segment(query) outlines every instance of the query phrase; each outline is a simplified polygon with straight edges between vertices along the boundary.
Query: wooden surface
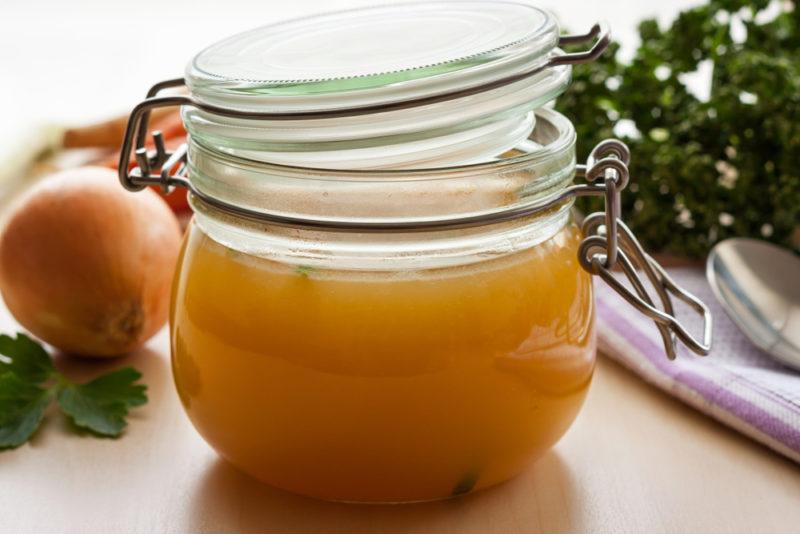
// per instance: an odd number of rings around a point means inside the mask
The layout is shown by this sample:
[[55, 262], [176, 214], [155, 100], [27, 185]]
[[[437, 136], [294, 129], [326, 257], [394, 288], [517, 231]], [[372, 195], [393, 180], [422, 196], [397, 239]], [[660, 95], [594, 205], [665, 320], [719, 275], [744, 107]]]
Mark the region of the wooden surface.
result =
[[[359, 507], [319, 502], [288, 495], [256, 483], [219, 460], [194, 431], [181, 409], [170, 378], [166, 333], [162, 332], [146, 349], [121, 361], [102, 363], [59, 359], [59, 365], [74, 378], [88, 377], [112, 367], [129, 363], [144, 371], [151, 402], [133, 414], [128, 432], [118, 441], [72, 435], [59, 415], [52, 413], [30, 444], [0, 454], [0, 533], [101, 533], [400, 532], [512, 533], [517, 532], [625, 532], [773, 533], [800, 532], [800, 467], [695, 412], [645, 384], [610, 361], [601, 359], [587, 403], [572, 429], [552, 451], [520, 477], [506, 485], [458, 500], [424, 505]], [[124, 9], [114, 2], [50, 2], [44, 11], [40, 3], [10, 0], [0, 10], [0, 59], [13, 78], [0, 86], [0, 96], [8, 105], [0, 129], [0, 160], [28, 141], [20, 133], [40, 122], [82, 122], [129, 110], [152, 82], [179, 75], [189, 56], [213, 40], [253, 25], [326, 8], [349, 7], [355, 0], [308, 0], [273, 3], [232, 0], [222, 9], [214, 2], [140, 0], [135, 9]], [[649, 3], [632, 0], [587, 3], [583, 0], [541, 0], [543, 5], [553, 7], [574, 31], [589, 27], [598, 17], [610, 20], [618, 37], [630, 48], [638, 20], [653, 14], [667, 21], [680, 8], [700, 0]], [[150, 31], [148, 39], [131, 39], [143, 28], [152, 27], [154, 12], [172, 31]], [[16, 328], [0, 304], [0, 332]], [[58, 80], [58, 98], [52, 98], [52, 80]]]
[[[90, 533], [369, 532], [456, 532], [460, 533], [571, 532], [641, 532], [764, 533], [797, 532], [800, 527], [800, 467], [697, 413], [652, 388], [612, 362], [601, 358], [588, 399], [575, 425], [552, 451], [518, 478], [502, 486], [454, 501], [418, 505], [366, 506], [332, 504], [289, 495], [255, 482], [227, 465], [198, 436], [183, 413], [171, 381], [165, 330], [142, 351], [122, 360], [103, 362], [58, 358], [57, 365], [74, 378], [84, 378], [125, 363], [141, 369], [150, 392], [150, 404], [135, 411], [125, 434], [117, 440], [79, 436], [69, 432], [60, 414], [51, 413], [30, 444], [0, 454], [0, 531], [10, 533]], [[0, 331], [15, 330], [15, 324], [0, 306]]]

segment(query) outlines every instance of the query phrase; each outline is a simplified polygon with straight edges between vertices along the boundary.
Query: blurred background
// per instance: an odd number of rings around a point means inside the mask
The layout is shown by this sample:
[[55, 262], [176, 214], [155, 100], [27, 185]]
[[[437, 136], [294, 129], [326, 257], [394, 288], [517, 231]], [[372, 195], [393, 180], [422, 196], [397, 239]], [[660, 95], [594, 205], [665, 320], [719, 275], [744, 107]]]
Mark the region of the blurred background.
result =
[[[192, 56], [207, 45], [236, 32], [283, 19], [322, 11], [377, 4], [399, 3], [361, 0], [224, 0], [141, 0], [135, 3], [106, 0], [3, 0], [0, 10], [0, 62], [5, 72], [0, 88], [4, 117], [0, 128], [11, 131], [31, 120], [86, 122], [125, 112], [142, 97], [153, 81], [179, 76]], [[573, 0], [544, 0], [535, 4], [549, 9], [576, 31], [582, 31], [603, 17], [610, 22], [615, 35], [631, 53], [638, 42], [636, 27], [641, 19], [654, 16], [667, 23], [682, 9], [702, 3], [689, 0], [654, 2], [623, 0], [600, 2]]]
[[[633, 146], [632, 193], [626, 196], [626, 218], [650, 249], [693, 258], [701, 258], [716, 241], [733, 236], [756, 236], [799, 250], [800, 190], [800, 74], [798, 15], [791, 1], [673, 0], [663, 2], [542, 0], [538, 4], [556, 13], [566, 31], [583, 32], [599, 19], [608, 19], [619, 47], [600, 62], [575, 68], [575, 82], [557, 105], [577, 125], [581, 158], [602, 138], [615, 134]], [[230, 34], [289, 17], [375, 3], [362, 0], [229, 1], [189, 0], [122, 2], [106, 1], [4, 0], [0, 9], [0, 60], [4, 73], [0, 87], [3, 117], [0, 123], [0, 161], [5, 161], [39, 133], [34, 129], [41, 124], [81, 125], [127, 112], [155, 81], [180, 76], [191, 57], [206, 45]]]

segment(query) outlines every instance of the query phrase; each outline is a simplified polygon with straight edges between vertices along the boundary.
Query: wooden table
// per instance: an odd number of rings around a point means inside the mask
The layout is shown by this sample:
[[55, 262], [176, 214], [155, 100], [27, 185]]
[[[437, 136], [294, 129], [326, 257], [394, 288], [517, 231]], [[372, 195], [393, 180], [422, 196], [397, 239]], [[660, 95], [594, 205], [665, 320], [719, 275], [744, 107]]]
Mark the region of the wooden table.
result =
[[[68, 431], [64, 418], [53, 412], [31, 442], [15, 450], [0, 453], [0, 531], [7, 533], [90, 533], [369, 532], [456, 532], [460, 533], [569, 532], [703, 532], [797, 532], [800, 527], [800, 467], [660, 393], [608, 359], [601, 358], [585, 407], [571, 430], [553, 450], [520, 477], [504, 485], [457, 500], [429, 504], [390, 506], [358, 506], [327, 503], [290, 495], [263, 485], [232, 469], [203, 442], [184, 415], [172, 383], [169, 367], [166, 329], [139, 352], [121, 360], [100, 362], [58, 357], [58, 366], [74, 378], [87, 378], [112, 367], [130, 363], [143, 371], [151, 402], [134, 412], [125, 435], [117, 440], [78, 436]], [[0, 307], [0, 331], [12, 331], [17, 327], [6, 311]]]
[[[59, 415], [52, 413], [30, 444], [0, 454], [0, 533], [91, 533], [368, 532], [455, 532], [459, 533], [570, 532], [714, 532], [800, 532], [800, 467], [669, 398], [610, 361], [601, 358], [586, 406], [571, 430], [553, 450], [519, 478], [500, 487], [454, 501], [408, 506], [347, 506], [294, 497], [255, 482], [223, 463], [194, 431], [180, 406], [170, 378], [166, 332], [162, 332], [138, 353], [109, 364], [59, 358], [58, 365], [73, 378], [88, 377], [117, 365], [132, 364], [144, 372], [151, 403], [133, 413], [126, 435], [117, 441], [73, 435]], [[262, 3], [260, 16], [251, 0], [230, 0], [222, 11], [216, 3], [141, 1], [121, 17], [118, 4], [106, 3], [80, 9], [69, 3], [52, 3], [45, 14], [36, 3], [12, 2], [0, 20], [0, 51], [8, 70], [25, 83], [6, 83], [0, 90], [3, 101], [11, 102], [0, 130], [3, 147], [18, 141], [19, 129], [38, 120], [59, 121], [87, 120], [130, 108], [151, 82], [179, 74], [188, 57], [210, 41], [262, 21], [351, 4], [351, 0]], [[623, 1], [609, 3], [541, 0], [557, 9], [575, 30], [586, 28], [598, 18], [609, 18], [623, 41], [632, 42], [636, 23], [646, 15], [676, 13], [678, 4]], [[138, 30], [153, 25], [154, 13], [172, 29], [139, 41], [131, 40]], [[0, 304], [0, 331], [13, 331], [17, 327]], [[53, 79], [59, 80], [59, 99], [51, 98]], [[108, 77], [111, 64], [126, 66]], [[681, 7], [698, 1], [679, 0]]]

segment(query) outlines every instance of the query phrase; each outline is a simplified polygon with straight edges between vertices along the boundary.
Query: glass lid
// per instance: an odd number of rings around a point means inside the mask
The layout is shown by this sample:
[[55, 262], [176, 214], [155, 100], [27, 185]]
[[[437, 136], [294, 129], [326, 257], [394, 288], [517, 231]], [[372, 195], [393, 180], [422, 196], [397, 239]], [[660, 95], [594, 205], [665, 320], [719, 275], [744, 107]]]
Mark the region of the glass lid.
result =
[[241, 109], [333, 109], [435, 95], [457, 88], [467, 88], [516, 74], [542, 64], [558, 44], [559, 29], [555, 19], [547, 12], [526, 3], [484, 0], [454, 0], [399, 4], [342, 11], [291, 20], [265, 26], [227, 38], [201, 51], [188, 65], [186, 81], [194, 96], [203, 102]]

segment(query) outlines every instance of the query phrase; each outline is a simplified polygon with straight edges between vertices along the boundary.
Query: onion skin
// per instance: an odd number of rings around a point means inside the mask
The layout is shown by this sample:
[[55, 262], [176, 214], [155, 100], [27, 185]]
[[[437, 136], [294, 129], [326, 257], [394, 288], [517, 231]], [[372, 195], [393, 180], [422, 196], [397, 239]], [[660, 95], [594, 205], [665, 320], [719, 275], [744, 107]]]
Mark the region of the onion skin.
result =
[[13, 207], [0, 238], [0, 291], [10, 312], [20, 324], [40, 339], [67, 353], [103, 357], [125, 354], [138, 348], [164, 325], [167, 319], [171, 283], [180, 246], [181, 233], [177, 220], [165, 202], [151, 189], [132, 194], [121, 187], [114, 172], [101, 167], [85, 167], [55, 174], [34, 186]]

